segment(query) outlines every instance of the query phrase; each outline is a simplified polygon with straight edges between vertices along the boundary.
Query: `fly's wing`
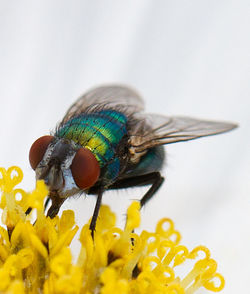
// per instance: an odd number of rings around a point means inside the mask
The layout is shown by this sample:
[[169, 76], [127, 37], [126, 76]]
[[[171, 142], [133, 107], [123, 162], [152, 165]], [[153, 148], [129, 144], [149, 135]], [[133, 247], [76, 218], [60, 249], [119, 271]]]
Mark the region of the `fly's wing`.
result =
[[64, 123], [71, 118], [80, 114], [84, 112], [92, 112], [98, 109], [114, 109], [119, 110], [125, 114], [129, 115], [142, 111], [144, 108], [144, 103], [141, 97], [132, 89], [128, 87], [120, 85], [105, 85], [91, 90], [79, 98], [69, 109], [63, 119], [62, 123]]
[[202, 120], [186, 117], [179, 116], [173, 117], [168, 117], [152, 114], [143, 115], [138, 113], [135, 117], [137, 121], [131, 129], [130, 132], [130, 153], [136, 158], [141, 156], [146, 150], [155, 146], [190, 140], [198, 138], [222, 133], [233, 129], [238, 126], [235, 124], [224, 122]]

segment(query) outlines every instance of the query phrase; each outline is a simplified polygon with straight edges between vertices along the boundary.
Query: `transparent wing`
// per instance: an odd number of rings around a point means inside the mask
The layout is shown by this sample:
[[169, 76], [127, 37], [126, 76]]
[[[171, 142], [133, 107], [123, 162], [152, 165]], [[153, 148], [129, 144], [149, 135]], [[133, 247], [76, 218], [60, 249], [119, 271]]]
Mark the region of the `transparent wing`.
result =
[[110, 108], [120, 110], [127, 115], [142, 111], [144, 108], [144, 103], [141, 97], [132, 89], [126, 86], [118, 85], [105, 85], [91, 90], [79, 98], [69, 109], [63, 119], [63, 123], [67, 121], [72, 117], [80, 114], [84, 112], [90, 112], [100, 108], [101, 109], [105, 109]]
[[173, 117], [169, 117], [153, 114], [148, 114], [144, 116], [143, 114], [137, 114], [136, 117], [137, 123], [131, 128], [130, 132], [131, 140], [130, 138], [131, 150], [131, 154], [137, 153], [141, 153], [147, 149], [158, 145], [167, 144], [184, 141], [186, 141], [202, 137], [207, 136], [218, 134], [234, 129], [238, 125], [231, 123], [215, 121], [210, 121], [202, 120], [186, 117], [179, 116]]

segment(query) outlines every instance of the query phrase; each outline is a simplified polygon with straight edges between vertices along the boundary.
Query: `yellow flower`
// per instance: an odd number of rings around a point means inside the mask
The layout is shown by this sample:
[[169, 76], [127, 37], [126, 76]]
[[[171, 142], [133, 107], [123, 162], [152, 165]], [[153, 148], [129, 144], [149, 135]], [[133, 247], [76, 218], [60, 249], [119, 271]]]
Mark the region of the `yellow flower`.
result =
[[[173, 222], [169, 219], [163, 219], [158, 222], [155, 232], [142, 231], [139, 235], [133, 231], [140, 226], [140, 208], [138, 202], [133, 202], [128, 209], [125, 230], [115, 227], [116, 219], [115, 214], [106, 206], [102, 206], [93, 241], [89, 228], [89, 223], [82, 227], [80, 237], [81, 248], [76, 263], [73, 262], [72, 253], [69, 246], [79, 227], [75, 223], [73, 211], [63, 211], [62, 216], [51, 219], [45, 216], [43, 210], [43, 204], [48, 192], [46, 186], [42, 181], [38, 181], [35, 190], [30, 193], [14, 187], [21, 182], [23, 176], [20, 168], [12, 167], [7, 170], [0, 168], [0, 178], [2, 221], [6, 228], [0, 225], [0, 293], [43, 293], [48, 294], [71, 293], [132, 294], [155, 293], [186, 293], [190, 294], [202, 287], [215, 292], [222, 290], [224, 286], [224, 279], [217, 271], [217, 264], [211, 257], [208, 249], [203, 246], [199, 246], [190, 251], [185, 246], [180, 244], [181, 238], [180, 233], [175, 230]], [[24, 214], [29, 207], [36, 212], [36, 221], [32, 222], [31, 216]], [[177, 275], [182, 266], [184, 271], [187, 267], [191, 260], [193, 265], [181, 276]]]

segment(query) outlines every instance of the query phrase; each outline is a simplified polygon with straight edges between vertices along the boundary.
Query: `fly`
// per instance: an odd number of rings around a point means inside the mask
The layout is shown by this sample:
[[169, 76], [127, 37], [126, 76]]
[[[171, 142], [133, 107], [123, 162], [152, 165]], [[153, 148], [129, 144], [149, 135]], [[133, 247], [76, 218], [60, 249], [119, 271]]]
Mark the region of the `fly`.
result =
[[77, 100], [69, 109], [60, 124], [52, 134], [41, 137], [34, 142], [30, 149], [29, 158], [31, 166], [35, 171], [37, 180], [43, 179], [49, 188], [49, 198], [52, 203], [46, 215], [52, 218], [56, 216], [61, 206], [66, 199], [78, 193], [92, 194], [97, 196], [97, 199], [90, 227], [93, 236], [103, 194], [107, 190], [149, 185], [150, 187], [140, 201], [141, 207], [150, 200], [162, 184], [164, 179], [161, 174], [165, 153], [162, 145], [195, 139], [201, 137], [223, 133], [236, 128], [236, 124], [224, 122], [202, 120], [181, 116], [171, 117], [144, 113], [144, 103], [141, 97], [133, 90], [124, 86], [110, 85], [96, 88], [88, 92]]

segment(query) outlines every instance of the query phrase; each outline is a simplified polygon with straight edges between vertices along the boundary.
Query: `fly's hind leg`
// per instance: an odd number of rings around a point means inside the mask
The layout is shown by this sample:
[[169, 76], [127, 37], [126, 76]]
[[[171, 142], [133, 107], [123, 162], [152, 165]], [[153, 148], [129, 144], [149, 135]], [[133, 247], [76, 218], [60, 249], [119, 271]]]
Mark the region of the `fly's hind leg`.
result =
[[150, 188], [145, 194], [140, 201], [141, 208], [151, 199], [158, 190], [162, 184], [164, 180], [164, 179], [159, 172], [157, 172], [153, 174], [155, 175], [153, 176], [152, 177], [152, 184]]
[[[140, 204], [141, 208], [150, 200], [160, 187], [165, 179], [161, 176], [160, 172], [154, 172], [144, 175], [142, 175], [129, 178], [120, 180], [116, 182], [109, 187], [109, 189], [118, 189], [134, 187], [139, 186], [152, 185], [149, 189], [140, 200]], [[131, 240], [132, 245], [134, 245], [134, 240], [132, 237]]]
[[150, 200], [160, 187], [165, 179], [161, 176], [160, 172], [154, 172], [147, 174], [133, 177], [120, 180], [119, 180], [110, 186], [109, 189], [118, 189], [134, 187], [138, 186], [142, 186], [151, 185], [151, 186], [141, 199], [140, 202], [141, 207], [142, 207]]

